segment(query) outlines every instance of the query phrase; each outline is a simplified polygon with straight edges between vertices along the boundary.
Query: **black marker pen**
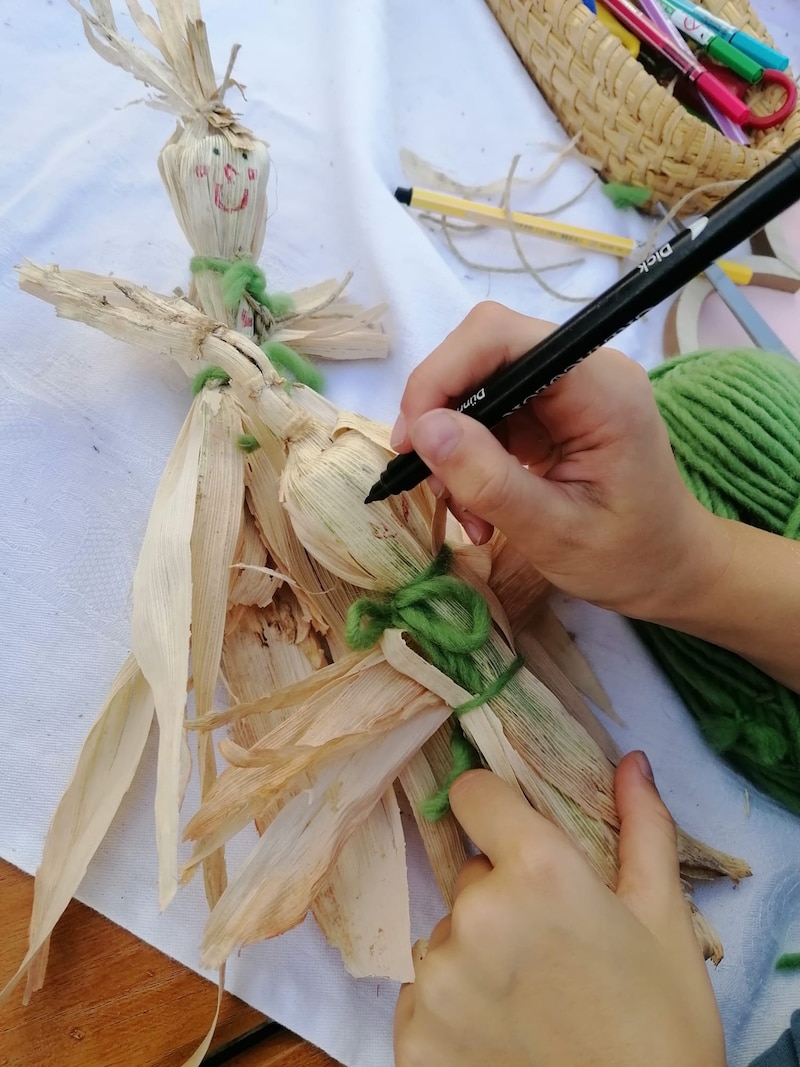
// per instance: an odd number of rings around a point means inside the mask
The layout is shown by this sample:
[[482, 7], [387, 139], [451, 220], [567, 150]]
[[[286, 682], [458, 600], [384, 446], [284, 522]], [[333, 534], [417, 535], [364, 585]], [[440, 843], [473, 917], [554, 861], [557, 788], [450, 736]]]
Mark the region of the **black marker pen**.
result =
[[[626, 327], [704, 271], [708, 265], [759, 230], [800, 199], [800, 143], [796, 144], [685, 230], [668, 241], [634, 269], [524, 355], [491, 378], [457, 405], [456, 410], [467, 413], [486, 427], [492, 427], [526, 403]], [[368, 504], [413, 488], [431, 472], [414, 452], [392, 458], [365, 500]]]

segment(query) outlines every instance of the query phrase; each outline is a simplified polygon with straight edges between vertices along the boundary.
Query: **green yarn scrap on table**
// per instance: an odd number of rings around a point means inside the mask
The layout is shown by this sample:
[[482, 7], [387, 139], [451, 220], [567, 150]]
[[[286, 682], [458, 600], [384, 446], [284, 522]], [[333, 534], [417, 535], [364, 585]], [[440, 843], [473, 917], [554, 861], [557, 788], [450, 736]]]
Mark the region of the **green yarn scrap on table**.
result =
[[601, 185], [601, 190], [617, 209], [624, 209], [630, 207], [640, 207], [649, 202], [653, 196], [653, 189], [616, 182], [608, 182]]
[[[700, 351], [665, 363], [650, 373], [657, 404], [668, 430], [673, 452], [683, 480], [695, 497], [712, 513], [796, 540], [800, 539], [800, 365], [779, 355], [750, 349]], [[675, 686], [711, 747], [759, 788], [795, 812], [800, 813], [800, 697], [734, 653], [697, 639], [653, 624], [635, 622], [635, 628]]]

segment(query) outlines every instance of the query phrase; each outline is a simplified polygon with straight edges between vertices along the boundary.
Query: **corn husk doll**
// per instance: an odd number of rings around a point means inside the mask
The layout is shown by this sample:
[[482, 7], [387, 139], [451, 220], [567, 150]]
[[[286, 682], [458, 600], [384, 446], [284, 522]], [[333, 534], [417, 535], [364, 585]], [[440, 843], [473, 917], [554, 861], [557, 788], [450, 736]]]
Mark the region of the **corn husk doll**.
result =
[[[157, 492], [134, 581], [132, 650], [89, 737], [51, 827], [37, 879], [30, 950], [13, 983], [27, 971], [30, 989], [41, 981], [49, 933], [76, 888], [138, 764], [154, 711], [160, 728], [156, 810], [161, 904], [168, 905], [180, 881], [203, 867], [211, 913], [203, 944], [203, 963], [219, 967], [237, 946], [284, 933], [311, 910], [352, 974], [411, 978], [410, 929], [404, 838], [395, 786], [409, 799], [445, 903], [465, 853], [459, 830], [435, 793], [467, 752], [502, 776], [574, 839], [607, 885], [616, 884], [618, 822], [611, 786], [616, 749], [542, 643], [544, 583], [499, 537], [481, 551], [465, 546], [424, 486], [376, 506], [362, 500], [389, 456], [384, 428], [335, 409], [302, 383], [287, 391], [272, 345], [289, 343], [300, 355], [378, 354], [384, 341], [367, 316], [342, 303], [334, 286], [285, 298], [271, 296], [254, 262], [263, 238], [267, 150], [226, 111], [214, 81], [198, 6], [159, 0], [157, 23], [128, 0], [133, 18], [163, 61], [120, 40], [106, 1], [81, 14], [96, 49], [160, 91], [160, 103], [183, 117], [160, 159], [161, 172], [195, 255], [190, 299], [160, 297], [132, 283], [26, 264], [20, 271], [22, 287], [55, 305], [59, 313], [176, 359], [195, 382], [196, 396]], [[203, 803], [186, 828], [194, 850], [181, 875], [178, 865], [178, 814], [187, 772], [186, 732], [195, 737]], [[743, 877], [747, 866], [682, 834], [681, 853], [686, 875]], [[253, 820], [262, 834], [243, 866], [228, 881], [222, 851], [227, 840]], [[722, 946], [697, 912], [694, 925], [707, 956], [719, 960]], [[229, 765], [217, 779], [212, 730], [224, 727], [232, 733], [218, 744]], [[191, 652], [194, 717], [186, 721], [187, 663]], [[229, 707], [215, 711], [215, 690], [221, 677], [230, 695]], [[570, 672], [584, 671], [573, 650], [557, 656]]]

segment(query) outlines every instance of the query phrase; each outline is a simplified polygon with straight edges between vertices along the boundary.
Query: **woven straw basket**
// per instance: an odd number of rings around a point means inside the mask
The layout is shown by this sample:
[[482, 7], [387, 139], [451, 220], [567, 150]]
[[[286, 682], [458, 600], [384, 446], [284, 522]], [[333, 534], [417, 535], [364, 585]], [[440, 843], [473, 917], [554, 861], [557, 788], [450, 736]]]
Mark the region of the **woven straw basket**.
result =
[[[601, 173], [608, 180], [651, 188], [666, 204], [674, 204], [680, 197], [709, 183], [747, 178], [800, 138], [800, 107], [780, 126], [764, 131], [754, 131], [751, 147], [734, 144], [708, 124], [693, 116], [641, 66], [580, 0], [486, 0], [495, 16], [562, 125], [571, 136], [579, 135], [579, 148], [600, 163]], [[768, 32], [744, 0], [704, 0], [708, 10], [771, 44]], [[754, 111], [769, 113], [783, 102], [783, 89], [773, 87], [757, 95]], [[697, 193], [686, 210], [705, 211], [728, 193], [729, 189]]]

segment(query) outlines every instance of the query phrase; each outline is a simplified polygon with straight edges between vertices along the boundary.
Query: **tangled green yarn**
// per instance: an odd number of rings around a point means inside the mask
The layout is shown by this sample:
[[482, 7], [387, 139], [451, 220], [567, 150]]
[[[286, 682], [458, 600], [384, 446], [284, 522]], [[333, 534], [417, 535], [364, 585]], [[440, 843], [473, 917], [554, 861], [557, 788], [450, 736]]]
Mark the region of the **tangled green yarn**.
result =
[[[486, 688], [471, 655], [484, 646], [490, 637], [492, 625], [491, 615], [486, 601], [473, 587], [447, 573], [453, 552], [445, 543], [430, 565], [403, 587], [382, 598], [364, 597], [354, 602], [349, 608], [345, 635], [347, 642], [353, 649], [368, 649], [376, 644], [386, 629], [394, 628], [406, 630], [430, 661], [465, 689], [477, 695], [452, 710], [456, 716], [483, 704], [499, 693], [522, 665], [522, 660], [518, 657]], [[456, 723], [451, 741], [453, 764], [446, 780], [435, 794], [421, 804], [422, 815], [432, 822], [440, 818], [449, 810], [448, 791], [456, 777], [465, 770], [480, 765], [477, 754]], [[445, 613], [438, 609], [446, 605], [448, 609]], [[454, 606], [462, 610], [454, 612], [450, 610]]]
[[221, 286], [222, 296], [228, 310], [236, 309], [246, 294], [269, 311], [272, 316], [280, 318], [288, 314], [294, 308], [291, 296], [285, 293], [267, 293], [265, 273], [250, 259], [240, 258], [230, 260], [211, 256], [193, 256], [190, 262], [191, 273], [210, 271], [221, 274]]
[[[714, 514], [753, 525], [778, 535], [800, 540], [800, 365], [775, 354], [746, 349], [702, 351], [662, 364], [650, 376], [657, 404], [668, 430], [673, 452], [683, 480], [695, 497]], [[711, 747], [763, 791], [800, 814], [800, 697], [737, 655], [690, 636], [647, 623], [635, 623], [638, 632], [673, 683]]]
[[[423, 651], [437, 667], [469, 691], [474, 692], [481, 687], [480, 675], [470, 656], [487, 642], [491, 629], [491, 616], [486, 602], [474, 588], [447, 573], [453, 551], [445, 544], [430, 565], [408, 583], [390, 595], [381, 598], [363, 597], [353, 603], [347, 614], [346, 641], [353, 649], [368, 649], [376, 644], [386, 629], [394, 628], [407, 630]], [[445, 622], [435, 608], [437, 601], [441, 603], [456, 603], [463, 609], [463, 616], [456, 621]]]
[[[246, 294], [269, 312], [271, 316], [279, 318], [286, 316], [293, 310], [293, 301], [290, 295], [285, 293], [267, 293], [265, 273], [251, 260], [239, 258], [231, 260], [209, 256], [194, 256], [189, 263], [192, 273], [211, 271], [221, 275], [221, 290], [224, 303], [229, 310], [237, 309]], [[304, 356], [282, 342], [266, 340], [260, 347], [277, 371], [291, 383], [298, 382], [322, 393], [324, 386], [324, 378], [318, 369]]]

